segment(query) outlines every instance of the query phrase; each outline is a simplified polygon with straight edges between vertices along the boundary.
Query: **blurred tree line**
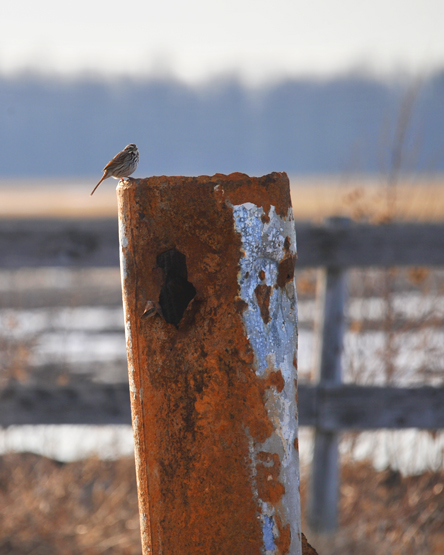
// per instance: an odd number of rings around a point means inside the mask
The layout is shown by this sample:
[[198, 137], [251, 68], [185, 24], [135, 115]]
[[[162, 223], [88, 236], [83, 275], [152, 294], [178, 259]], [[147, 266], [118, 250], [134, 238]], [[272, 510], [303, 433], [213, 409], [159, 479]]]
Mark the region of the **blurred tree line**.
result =
[[[174, 80], [95, 80], [91, 78], [61, 79], [23, 75], [12, 78], [0, 77], [0, 177], [88, 176], [97, 174], [113, 155], [131, 141], [138, 144], [142, 160], [135, 175], [183, 174], [188, 175], [240, 171], [256, 175], [278, 170], [294, 174], [354, 172], [373, 173], [384, 171], [390, 163], [388, 146], [393, 139], [402, 101], [413, 84], [405, 79], [383, 81], [359, 75], [349, 75], [326, 80], [302, 79], [288, 80], [253, 89], [245, 86], [235, 79], [217, 80], [202, 86], [193, 87]], [[405, 146], [408, 151], [406, 170], [421, 171], [444, 171], [444, 70], [421, 81], [411, 112]]]

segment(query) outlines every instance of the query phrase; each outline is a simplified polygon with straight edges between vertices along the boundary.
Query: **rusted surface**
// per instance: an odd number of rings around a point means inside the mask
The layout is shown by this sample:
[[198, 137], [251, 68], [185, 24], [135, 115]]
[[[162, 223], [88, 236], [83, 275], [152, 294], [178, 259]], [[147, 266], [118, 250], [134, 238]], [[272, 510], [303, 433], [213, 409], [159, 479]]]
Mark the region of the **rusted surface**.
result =
[[264, 388], [267, 389], [273, 386], [280, 394], [284, 388], [285, 382], [281, 371], [279, 369], [278, 371], [269, 373], [264, 381]]
[[288, 256], [281, 261], [278, 268], [278, 276], [277, 285], [282, 288], [289, 282], [293, 281], [294, 277], [295, 256]]
[[276, 541], [277, 550], [284, 555], [288, 554], [290, 550], [291, 540], [291, 532], [289, 524], [283, 525], [279, 521], [278, 525], [279, 531], [279, 537]]
[[255, 293], [260, 310], [261, 316], [265, 324], [269, 323], [271, 319], [269, 310], [269, 306], [271, 291], [273, 289], [265, 284], [259, 284], [255, 289]]
[[308, 543], [306, 536], [302, 533], [302, 555], [318, 555], [317, 551]]
[[[267, 219], [272, 204], [279, 215], [286, 216], [291, 205], [287, 175], [275, 173], [263, 178], [251, 178], [242, 174], [206, 176], [196, 178], [158, 177], [121, 183], [118, 188], [122, 272], [130, 383], [143, 547], [144, 554], [216, 555], [225, 554], [258, 555], [263, 552], [264, 536], [261, 523], [261, 503], [265, 500], [276, 508], [275, 524], [280, 529], [273, 554], [289, 553], [290, 535], [289, 523], [280, 521], [279, 507], [286, 489], [282, 482], [280, 457], [262, 450], [252, 459], [252, 445], [262, 445], [274, 432], [276, 424], [269, 408], [275, 396], [283, 390], [285, 381], [281, 372], [272, 368], [262, 379], [257, 377], [255, 355], [246, 333], [243, 315], [249, 304], [239, 297], [238, 270], [242, 252], [240, 238], [233, 225], [233, 205], [252, 203], [263, 208]], [[259, 289], [258, 298], [264, 322], [269, 321], [267, 289]], [[160, 262], [165, 253], [175, 250], [181, 262], [172, 270]], [[292, 259], [287, 247], [281, 251], [285, 267], [280, 278], [284, 286], [291, 278], [286, 260]], [[164, 313], [173, 297], [177, 306], [169, 309], [169, 317]], [[190, 298], [183, 307], [184, 289]]]

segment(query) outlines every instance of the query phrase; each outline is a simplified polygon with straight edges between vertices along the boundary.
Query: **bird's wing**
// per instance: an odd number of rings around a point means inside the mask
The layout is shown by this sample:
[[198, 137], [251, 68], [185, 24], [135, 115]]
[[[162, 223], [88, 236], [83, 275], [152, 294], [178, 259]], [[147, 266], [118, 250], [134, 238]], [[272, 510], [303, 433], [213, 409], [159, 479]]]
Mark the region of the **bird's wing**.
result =
[[115, 167], [120, 165], [124, 160], [128, 152], [122, 151], [115, 155], [115, 156], [103, 169], [104, 172], [111, 168], [115, 168]]

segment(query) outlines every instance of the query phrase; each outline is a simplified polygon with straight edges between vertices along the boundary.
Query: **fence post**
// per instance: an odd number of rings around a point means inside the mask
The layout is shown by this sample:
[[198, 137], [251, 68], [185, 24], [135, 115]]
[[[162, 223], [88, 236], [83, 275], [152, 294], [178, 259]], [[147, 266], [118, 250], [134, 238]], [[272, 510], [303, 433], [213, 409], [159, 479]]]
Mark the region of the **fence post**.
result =
[[[317, 346], [315, 366], [315, 378], [319, 385], [337, 384], [342, 382], [342, 372], [341, 359], [343, 348], [343, 341], [345, 322], [345, 305], [347, 296], [346, 273], [345, 269], [334, 267], [328, 267], [320, 270], [320, 278], [318, 282], [318, 296], [319, 308], [316, 325], [317, 335]], [[337, 528], [338, 520], [339, 472], [338, 440], [340, 434], [316, 427], [314, 437], [314, 446], [312, 467], [310, 481], [308, 507], [308, 522], [311, 529], [319, 533], [325, 533], [333, 531]], [[326, 225], [333, 227], [347, 227], [351, 224], [349, 218], [328, 218]]]
[[159, 177], [121, 182], [118, 191], [122, 282], [143, 554], [217, 555], [222, 553], [301, 555], [298, 443], [297, 434], [297, 383], [296, 360], [297, 321], [294, 273], [296, 245], [287, 174], [274, 173], [260, 179], [240, 174], [195, 177]]

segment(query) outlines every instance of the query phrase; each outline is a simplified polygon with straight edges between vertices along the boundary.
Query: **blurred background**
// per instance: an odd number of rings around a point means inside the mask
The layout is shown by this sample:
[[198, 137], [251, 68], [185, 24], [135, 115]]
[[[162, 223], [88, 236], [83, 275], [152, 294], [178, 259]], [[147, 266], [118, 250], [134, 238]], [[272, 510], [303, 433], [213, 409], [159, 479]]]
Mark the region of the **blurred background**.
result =
[[[80, 0], [70, 6], [53, 0], [20, 0], [5, 7], [0, 22], [0, 217], [2, 221], [38, 218], [76, 220], [116, 217], [115, 180], [106, 180], [91, 199], [89, 195], [107, 162], [130, 141], [138, 144], [141, 160], [134, 177], [242, 172], [254, 175], [286, 170], [290, 179], [296, 225], [319, 224], [332, 215], [376, 225], [398, 222], [444, 223], [444, 4], [438, 0], [311, 1], [257, 0], [134, 2], [127, 4]], [[0, 554], [140, 553], [131, 426], [10, 426], [0, 429], [0, 493], [6, 501], [0, 509]], [[127, 379], [119, 268], [0, 268], [0, 386], [122, 382]], [[307, 535], [320, 554], [444, 553], [444, 441], [442, 433], [413, 430], [342, 433], [340, 447], [342, 470], [338, 532], [326, 538]], [[405, 268], [352, 269], [348, 274], [343, 381], [379, 385], [442, 385], [444, 368], [444, 269], [412, 266]], [[300, 318], [299, 367], [301, 381], [313, 382], [318, 309], [319, 269], [297, 270]], [[312, 431], [301, 428], [302, 493], [305, 497], [312, 454]]]

